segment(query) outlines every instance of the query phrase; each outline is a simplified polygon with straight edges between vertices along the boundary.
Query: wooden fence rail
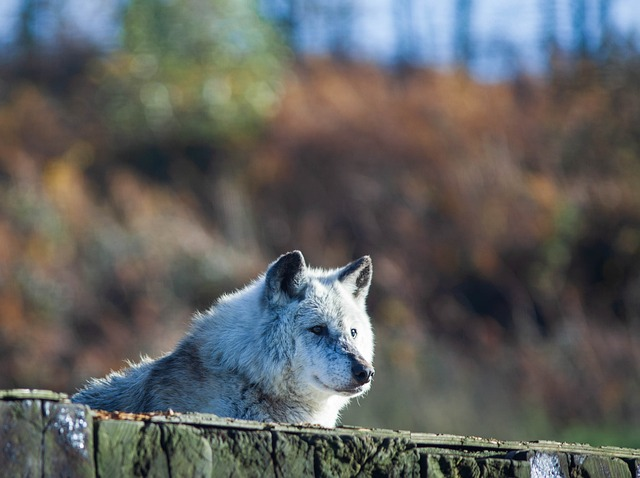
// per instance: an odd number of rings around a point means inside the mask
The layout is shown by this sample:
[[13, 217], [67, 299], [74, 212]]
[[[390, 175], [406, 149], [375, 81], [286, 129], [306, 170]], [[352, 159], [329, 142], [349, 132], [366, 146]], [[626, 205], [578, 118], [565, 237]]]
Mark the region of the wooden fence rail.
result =
[[213, 415], [161, 413], [152, 414], [107, 413], [70, 403], [65, 395], [43, 390], [0, 390], [0, 476], [101, 477], [152, 476], [163, 477], [225, 477], [382, 476], [459, 477], [640, 478], [640, 450], [549, 442], [508, 442], [479, 438], [348, 427], [330, 429], [252, 422], [219, 418]]

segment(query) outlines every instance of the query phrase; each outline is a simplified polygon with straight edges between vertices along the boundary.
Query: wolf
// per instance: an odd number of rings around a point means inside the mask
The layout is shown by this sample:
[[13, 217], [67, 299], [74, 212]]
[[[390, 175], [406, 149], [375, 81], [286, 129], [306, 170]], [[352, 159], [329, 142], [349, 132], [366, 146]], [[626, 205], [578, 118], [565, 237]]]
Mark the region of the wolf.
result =
[[281, 255], [263, 274], [241, 290], [222, 296], [207, 312], [195, 314], [189, 331], [172, 352], [154, 360], [147, 358], [100, 379], [93, 379], [70, 400], [108, 411], [144, 412], [163, 411], [214, 413], [218, 416], [267, 422], [306, 423], [334, 428], [341, 409], [353, 398], [369, 391], [373, 377], [374, 335], [365, 304], [372, 278], [372, 261], [367, 255], [340, 268], [327, 270], [307, 266], [300, 250]]

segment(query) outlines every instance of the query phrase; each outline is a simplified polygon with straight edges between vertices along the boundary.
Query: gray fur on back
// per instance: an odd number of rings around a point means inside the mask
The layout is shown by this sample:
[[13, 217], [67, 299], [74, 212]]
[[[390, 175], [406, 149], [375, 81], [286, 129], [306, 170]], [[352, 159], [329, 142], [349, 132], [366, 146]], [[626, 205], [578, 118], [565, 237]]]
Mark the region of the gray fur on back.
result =
[[366, 256], [339, 269], [326, 270], [307, 267], [301, 252], [296, 251], [283, 255], [271, 264], [264, 275], [237, 292], [223, 296], [206, 312], [195, 316], [190, 330], [172, 352], [155, 360], [146, 358], [102, 379], [93, 379], [80, 391], [72, 397], [72, 401], [86, 404], [95, 409], [146, 412], [171, 409], [180, 412], [207, 412], [226, 417], [264, 421], [319, 424], [334, 427], [340, 410], [352, 398], [368, 391], [373, 377], [373, 335], [365, 303], [371, 281], [372, 267], [370, 258]]

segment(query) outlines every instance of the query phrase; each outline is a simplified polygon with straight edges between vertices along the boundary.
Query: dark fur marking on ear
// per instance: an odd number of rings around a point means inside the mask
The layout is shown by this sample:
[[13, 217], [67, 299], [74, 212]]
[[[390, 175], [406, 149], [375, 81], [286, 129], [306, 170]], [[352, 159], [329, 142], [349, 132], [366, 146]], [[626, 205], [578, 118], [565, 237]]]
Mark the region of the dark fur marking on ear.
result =
[[266, 296], [268, 301], [275, 299], [277, 301], [282, 292], [290, 299], [296, 299], [300, 297], [304, 291], [305, 270], [306, 266], [302, 253], [298, 251], [294, 251], [280, 256], [271, 266], [267, 272], [266, 279]]
[[280, 279], [281, 277], [280, 286], [281, 290], [291, 296], [295, 296], [300, 286], [300, 274], [301, 270], [304, 266], [300, 261], [296, 255], [291, 255], [292, 258], [284, 261], [280, 268]]
[[372, 264], [369, 256], [365, 256], [355, 261], [354, 261], [343, 268], [338, 277], [339, 280], [344, 283], [350, 283], [354, 289], [353, 293], [356, 297], [360, 296], [363, 291], [366, 296], [371, 280], [372, 270]]
[[356, 280], [356, 286], [359, 290], [360, 289], [368, 284], [370, 278], [371, 272], [371, 265], [367, 264], [362, 270], [358, 276]]

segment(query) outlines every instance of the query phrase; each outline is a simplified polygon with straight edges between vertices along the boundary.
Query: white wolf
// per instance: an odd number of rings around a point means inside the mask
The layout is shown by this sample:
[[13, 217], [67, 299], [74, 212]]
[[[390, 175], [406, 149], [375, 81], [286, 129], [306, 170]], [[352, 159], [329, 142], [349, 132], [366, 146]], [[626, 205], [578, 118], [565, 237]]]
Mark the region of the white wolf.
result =
[[367, 255], [339, 269], [326, 270], [307, 267], [303, 256], [298, 250], [281, 256], [269, 266], [265, 274], [241, 290], [221, 297], [205, 314], [196, 314], [190, 330], [172, 352], [156, 360], [144, 359], [139, 363], [101, 379], [93, 379], [87, 386], [72, 397], [72, 401], [86, 404], [96, 409], [145, 412], [171, 409], [182, 412], [206, 412], [228, 417], [271, 422], [314, 423], [329, 427], [335, 426], [340, 411], [350, 399], [369, 390], [373, 376], [373, 334], [365, 303], [372, 277], [372, 261]]

